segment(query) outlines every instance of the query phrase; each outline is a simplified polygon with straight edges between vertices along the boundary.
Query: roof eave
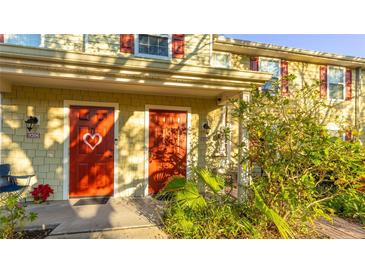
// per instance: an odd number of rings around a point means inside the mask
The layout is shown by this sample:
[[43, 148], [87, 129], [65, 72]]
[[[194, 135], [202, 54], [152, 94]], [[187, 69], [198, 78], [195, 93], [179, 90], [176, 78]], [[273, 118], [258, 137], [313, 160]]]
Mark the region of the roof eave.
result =
[[279, 46], [268, 44], [247, 41], [241, 40], [231, 39], [220, 36], [215, 39], [213, 45], [213, 49], [216, 50], [248, 55], [251, 56], [265, 56], [285, 59], [295, 61], [311, 63], [332, 65], [349, 67], [352, 68], [365, 68], [365, 58], [346, 56], [334, 54], [313, 51], [293, 48]]

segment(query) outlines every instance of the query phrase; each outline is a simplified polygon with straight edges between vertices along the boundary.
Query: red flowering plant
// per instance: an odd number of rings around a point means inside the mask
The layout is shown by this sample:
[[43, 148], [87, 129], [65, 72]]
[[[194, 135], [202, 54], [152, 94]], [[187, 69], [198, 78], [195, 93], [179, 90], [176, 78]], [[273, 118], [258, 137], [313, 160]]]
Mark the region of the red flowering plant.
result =
[[54, 193], [54, 190], [48, 185], [50, 184], [41, 184], [36, 187], [34, 187], [31, 193], [31, 194], [33, 197], [35, 203], [41, 203], [46, 201], [50, 195]]

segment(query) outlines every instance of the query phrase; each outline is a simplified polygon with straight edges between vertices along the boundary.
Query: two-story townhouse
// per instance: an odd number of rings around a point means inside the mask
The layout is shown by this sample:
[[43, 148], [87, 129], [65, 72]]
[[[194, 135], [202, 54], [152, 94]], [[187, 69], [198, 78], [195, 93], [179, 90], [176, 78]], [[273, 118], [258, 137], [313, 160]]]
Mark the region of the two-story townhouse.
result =
[[[1, 148], [0, 163], [10, 163], [14, 173], [32, 173], [36, 175], [32, 183], [49, 183], [55, 190], [54, 199], [67, 199], [75, 197], [106, 196], [142, 196], [157, 193], [173, 175], [189, 176], [189, 172], [193, 166], [225, 167], [235, 162], [232, 156], [236, 148], [215, 138], [225, 126], [231, 126], [233, 139], [243, 138], [243, 129], [230, 116], [229, 98], [239, 96], [248, 101], [252, 84], [267, 88], [271, 79], [294, 73], [297, 77], [295, 82], [282, 86], [284, 95], [293, 88], [319, 81], [321, 96], [340, 103], [337, 110], [346, 119], [360, 129], [365, 129], [364, 97], [360, 88], [365, 86], [365, 59], [229, 39], [219, 36], [204, 34], [192, 35], [188, 34], [156, 35], [139, 34], [81, 35], [6, 35], [0, 35]], [[233, 167], [241, 174], [240, 167]]]
[[[240, 40], [228, 39], [222, 36], [217, 36], [213, 44], [213, 57], [222, 61], [220, 62], [222, 67], [240, 70], [249, 70], [267, 72], [271, 73], [274, 80], [293, 73], [296, 77], [293, 82], [282, 81], [281, 94], [285, 96], [293, 90], [309, 85], [318, 83], [319, 94], [323, 99], [327, 100], [335, 106], [335, 112], [333, 112], [333, 117], [329, 117], [328, 130], [338, 131], [340, 127], [335, 121], [340, 119], [347, 126], [357, 129], [360, 133], [360, 138], [363, 143], [365, 139], [365, 96], [364, 92], [365, 80], [365, 59], [363, 58], [324, 53], [306, 50]], [[261, 88], [270, 88], [270, 81]], [[343, 138], [350, 138], [351, 132], [346, 137], [344, 133]]]
[[188, 176], [192, 166], [204, 166], [213, 158], [221, 159], [222, 154], [213, 149], [210, 142], [212, 134], [225, 124], [226, 111], [220, 99], [240, 94], [248, 98], [251, 84], [264, 85], [272, 76], [265, 72], [221, 68], [211, 66], [212, 42], [214, 36], [205, 34], [193, 35], [186, 34], [158, 35], [137, 34], [83, 35], [25, 35], [3, 34], [0, 38], [1, 143], [1, 164], [10, 164], [13, 174], [36, 174], [31, 183], [49, 183], [55, 191], [53, 199], [67, 199], [75, 197], [106, 196], [142, 196], [157, 193], [171, 177], [177, 175]]

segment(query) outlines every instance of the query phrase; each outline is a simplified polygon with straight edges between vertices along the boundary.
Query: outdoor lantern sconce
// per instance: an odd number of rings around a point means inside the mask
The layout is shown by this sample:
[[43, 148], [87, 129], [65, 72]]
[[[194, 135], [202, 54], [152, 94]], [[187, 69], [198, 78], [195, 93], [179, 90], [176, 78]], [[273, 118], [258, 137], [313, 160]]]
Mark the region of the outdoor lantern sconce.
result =
[[34, 116], [29, 116], [27, 120], [25, 121], [26, 127], [27, 128], [29, 132], [33, 129], [34, 125], [36, 125], [38, 122], [38, 118]]
[[208, 123], [209, 122], [204, 122], [202, 126], [202, 127], [206, 132], [208, 135], [211, 128]]

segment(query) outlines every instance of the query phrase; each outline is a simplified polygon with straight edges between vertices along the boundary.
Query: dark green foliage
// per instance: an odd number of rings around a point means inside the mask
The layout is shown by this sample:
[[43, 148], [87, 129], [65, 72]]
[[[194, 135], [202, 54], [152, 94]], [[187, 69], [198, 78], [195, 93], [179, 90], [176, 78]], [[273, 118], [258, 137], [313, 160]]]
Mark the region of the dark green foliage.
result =
[[[288, 224], [273, 210], [266, 205], [257, 191], [254, 194], [255, 200], [253, 206], [254, 211], [248, 209], [247, 203], [239, 203], [229, 195], [224, 192], [224, 182], [222, 178], [213, 174], [206, 169], [195, 169], [195, 173], [200, 180], [206, 187], [206, 191], [205, 196], [198, 192], [198, 181], [186, 181], [184, 178], [176, 177], [169, 183], [161, 194], [161, 196], [165, 196], [169, 194], [170, 200], [164, 216], [165, 228], [166, 232], [177, 238], [259, 238], [263, 237], [260, 231], [255, 226], [265, 227], [259, 223], [261, 220], [255, 217], [262, 215], [270, 223], [277, 227], [270, 237], [275, 237], [292, 238], [294, 235]], [[182, 188], [182, 181], [186, 182]]]
[[[253, 88], [250, 103], [240, 100], [232, 101], [234, 114], [247, 132], [248, 140], [237, 145], [243, 152], [240, 164], [249, 172], [250, 181], [247, 182], [245, 199], [240, 202], [228, 197], [223, 190], [224, 180], [205, 169], [196, 171], [195, 175], [205, 186], [205, 194], [199, 193], [198, 180], [192, 180], [185, 182], [183, 178], [173, 180], [167, 188], [165, 194], [169, 193], [171, 199], [165, 215], [166, 231], [176, 238], [299, 238], [317, 236], [313, 226], [315, 219], [319, 217], [331, 218], [334, 213], [364, 221], [364, 194], [358, 191], [358, 183], [365, 175], [365, 149], [357, 139], [358, 133], [345, 121], [340, 120], [335, 111], [336, 105], [320, 98], [319, 97], [318, 85], [306, 86], [298, 90], [290, 89], [289, 97], [280, 95], [280, 88], [270, 93]], [[344, 125], [336, 135], [330, 134], [327, 129], [328, 122]], [[344, 141], [341, 137], [344, 132], [349, 129], [353, 130], [354, 140]], [[253, 176], [253, 167], [261, 169], [263, 176]], [[287, 80], [293, 80], [291, 75]]]
[[365, 193], [358, 191], [354, 189], [349, 189], [348, 191], [328, 201], [328, 206], [335, 210], [336, 214], [343, 217], [356, 219], [365, 224]]

